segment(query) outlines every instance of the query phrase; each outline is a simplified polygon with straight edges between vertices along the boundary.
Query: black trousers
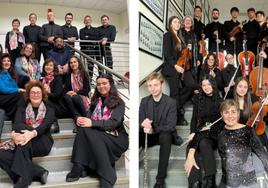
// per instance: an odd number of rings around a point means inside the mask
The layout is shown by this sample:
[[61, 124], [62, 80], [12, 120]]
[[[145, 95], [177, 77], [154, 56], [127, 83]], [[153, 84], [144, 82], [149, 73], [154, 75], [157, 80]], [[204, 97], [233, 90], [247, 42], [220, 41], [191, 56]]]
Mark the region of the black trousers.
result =
[[[159, 157], [158, 170], [156, 178], [157, 181], [164, 181], [167, 175], [167, 171], [168, 167], [170, 152], [171, 152], [172, 138], [172, 133], [170, 132], [160, 132], [162, 133], [154, 134], [149, 134], [148, 137], [148, 147], [151, 147], [156, 145], [160, 145]], [[145, 141], [145, 136], [144, 132], [140, 132], [139, 135], [139, 147], [144, 147]]]
[[17, 48], [13, 50], [9, 50], [9, 54], [11, 59], [12, 64], [15, 65], [16, 58], [20, 57], [22, 55], [20, 53], [21, 49], [22, 48]]
[[[106, 45], [104, 46], [100, 45], [101, 58], [101, 62], [106, 66], [111, 69], [113, 69], [113, 59], [111, 50], [110, 45]], [[104, 71], [99, 68], [99, 74], [102, 74], [103, 72]], [[103, 59], [104, 57], [104, 61], [103, 63]]]
[[68, 109], [70, 109], [72, 114], [74, 118], [78, 116], [82, 116], [85, 117], [87, 116], [87, 112], [84, 106], [82, 98], [80, 95], [68, 96], [70, 95], [65, 94], [64, 97], [66, 103], [68, 107]]
[[48, 58], [48, 54], [47, 56], [49, 50], [50, 50], [54, 47], [50, 46], [40, 46], [41, 51], [43, 55], [44, 61]]
[[5, 112], [4, 110], [0, 109], [0, 138], [1, 140], [1, 136], [4, 124]]
[[167, 80], [170, 88], [170, 97], [171, 97], [176, 100], [177, 106], [177, 111], [179, 112], [182, 107], [183, 109], [184, 104], [189, 100], [192, 95], [195, 88], [198, 88], [198, 84], [197, 83], [194, 79], [192, 73], [189, 71], [188, 71], [184, 73], [184, 79], [182, 82], [179, 74], [168, 76], [170, 77], [166, 77]]
[[43, 173], [44, 172], [44, 168], [32, 162], [32, 157], [40, 157], [48, 155], [52, 147], [53, 143], [52, 137], [49, 135], [41, 135], [37, 137], [28, 142], [27, 144], [23, 146], [19, 145], [12, 151], [13, 150], [5, 150], [1, 149], [0, 152], [0, 166], [9, 176], [13, 181], [14, 183], [19, 179], [17, 178], [22, 177], [26, 182], [30, 183], [34, 180], [39, 178]]
[[[192, 187], [194, 183], [198, 181], [201, 182], [202, 182], [203, 177], [211, 176], [216, 174], [216, 161], [214, 153], [214, 151], [216, 147], [216, 145], [211, 139], [207, 138], [202, 138], [199, 143], [197, 151], [195, 153], [195, 159], [197, 164], [200, 169], [199, 170], [194, 167], [192, 169], [188, 178], [188, 181], [189, 187]], [[204, 170], [204, 174], [202, 174], [202, 169]], [[188, 147], [187, 150], [187, 154], [189, 150], [189, 148]]]
[[0, 109], [3, 109], [8, 117], [13, 120], [13, 118], [17, 109], [18, 104], [19, 105], [23, 105], [24, 103], [24, 101], [23, 94], [20, 92], [16, 93], [10, 94], [0, 94]]
[[115, 163], [128, 148], [128, 137], [126, 133], [119, 132], [119, 135], [116, 137], [108, 134], [103, 131], [91, 128], [86, 128], [78, 127], [73, 147], [72, 158], [72, 162], [81, 164], [93, 170], [96, 170], [101, 179], [103, 179], [113, 186], [115, 183], [117, 178], [115, 168]]
[[32, 42], [34, 43], [30, 43], [34, 46], [35, 50], [35, 59], [37, 59], [40, 64], [41, 55], [41, 51], [40, 47], [38, 43]]

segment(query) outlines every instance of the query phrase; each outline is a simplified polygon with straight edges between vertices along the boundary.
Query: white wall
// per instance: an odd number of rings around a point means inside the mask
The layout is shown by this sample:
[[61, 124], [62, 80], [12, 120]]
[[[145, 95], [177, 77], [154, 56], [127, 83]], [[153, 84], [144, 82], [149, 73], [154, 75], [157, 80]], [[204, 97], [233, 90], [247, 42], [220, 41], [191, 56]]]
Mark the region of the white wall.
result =
[[110, 12], [102, 11], [98, 11], [87, 9], [75, 8], [67, 7], [52, 5], [24, 4], [4, 3], [0, 3], [0, 43], [4, 46], [4, 40], [5, 35], [11, 28], [11, 23], [13, 18], [19, 18], [21, 22], [20, 30], [22, 30], [25, 25], [29, 25], [28, 16], [31, 12], [36, 13], [38, 17], [37, 24], [41, 26], [42, 24], [47, 23], [46, 14], [47, 16], [47, 9], [50, 8], [54, 11], [55, 17], [55, 23], [61, 25], [65, 24], [64, 17], [67, 12], [73, 12], [74, 18], [72, 25], [77, 26], [78, 30], [84, 26], [83, 19], [85, 15], [91, 15], [93, 19], [93, 26], [100, 26], [100, 19], [101, 15], [106, 14], [110, 17], [110, 24], [115, 25], [117, 29], [117, 35], [115, 41], [122, 42], [127, 42], [129, 41], [128, 37], [128, 33], [124, 32], [127, 30], [129, 24], [128, 19], [128, 15], [127, 10], [120, 14], [115, 14]]

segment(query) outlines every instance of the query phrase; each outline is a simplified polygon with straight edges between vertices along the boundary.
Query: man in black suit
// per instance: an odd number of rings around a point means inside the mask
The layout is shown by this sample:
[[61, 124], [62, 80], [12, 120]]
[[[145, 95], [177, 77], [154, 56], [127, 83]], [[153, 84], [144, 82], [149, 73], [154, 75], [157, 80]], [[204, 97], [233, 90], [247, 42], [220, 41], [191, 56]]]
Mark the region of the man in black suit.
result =
[[163, 78], [160, 73], [153, 73], [148, 77], [147, 82], [148, 89], [151, 95], [144, 97], [141, 101], [139, 112], [139, 123], [140, 127], [139, 140], [139, 145], [140, 147], [144, 146], [145, 140], [145, 133], [149, 134], [148, 135], [148, 147], [156, 145], [160, 145], [158, 172], [156, 178], [156, 182], [153, 188], [161, 188], [165, 187], [165, 179], [167, 175], [167, 171], [170, 153], [171, 151], [171, 143], [178, 145], [182, 144], [181, 143], [181, 138], [177, 136], [176, 127], [177, 116], [177, 112], [176, 101], [162, 92]]

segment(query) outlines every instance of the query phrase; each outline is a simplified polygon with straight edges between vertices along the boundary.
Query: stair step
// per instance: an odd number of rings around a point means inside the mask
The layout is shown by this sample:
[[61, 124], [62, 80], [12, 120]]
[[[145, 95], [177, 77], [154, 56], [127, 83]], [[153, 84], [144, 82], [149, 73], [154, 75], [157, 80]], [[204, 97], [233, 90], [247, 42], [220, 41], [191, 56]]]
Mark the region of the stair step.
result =
[[[48, 178], [47, 184], [46, 185], [42, 185], [38, 182], [33, 182], [30, 188], [57, 188], [74, 188], [72, 187], [79, 188], [84, 188], [93, 187], [91, 188], [99, 187], [99, 180], [95, 178], [85, 177], [87, 178], [80, 178], [79, 181], [75, 182], [65, 182], [66, 175], [70, 172], [68, 171], [60, 171], [56, 172], [50, 172]], [[121, 169], [117, 170], [117, 181], [115, 186], [113, 187], [118, 188], [127, 188], [129, 183], [129, 171], [124, 169]], [[4, 178], [6, 179], [1, 179], [0, 187], [8, 188], [12, 188], [14, 186], [13, 185], [9, 178]]]

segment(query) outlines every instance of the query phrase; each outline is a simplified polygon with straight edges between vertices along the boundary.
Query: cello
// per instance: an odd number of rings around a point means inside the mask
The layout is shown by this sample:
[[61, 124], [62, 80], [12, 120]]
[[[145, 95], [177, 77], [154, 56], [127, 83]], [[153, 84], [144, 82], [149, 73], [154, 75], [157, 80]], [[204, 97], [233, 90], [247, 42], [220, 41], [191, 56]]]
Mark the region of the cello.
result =
[[239, 63], [241, 66], [242, 73], [244, 76], [248, 76], [251, 71], [252, 71], [254, 62], [255, 62], [255, 56], [253, 52], [252, 51], [248, 51], [247, 48], [247, 42], [246, 35], [244, 32], [243, 39], [244, 37], [243, 41], [243, 45], [244, 51], [240, 52], [238, 55], [238, 59]]
[[[254, 68], [250, 73], [249, 78], [250, 85], [252, 89], [253, 94], [257, 95], [256, 96], [260, 97], [260, 100], [256, 102], [252, 105], [252, 114], [247, 123], [247, 125], [251, 126], [251, 127], [255, 126], [255, 130], [257, 135], [263, 135], [265, 132], [266, 127], [265, 123], [263, 119], [265, 115], [266, 115], [268, 111], [268, 107], [264, 106], [264, 102], [262, 102], [262, 98], [266, 97], [265, 98], [265, 102], [267, 100], [268, 86], [268, 76], [262, 76], [264, 75], [268, 75], [268, 68], [264, 68], [263, 65], [263, 59], [264, 58], [259, 55], [258, 60], [258, 64], [259, 66]], [[263, 44], [262, 45], [262, 49], [263, 51], [267, 43], [265, 43]]]

